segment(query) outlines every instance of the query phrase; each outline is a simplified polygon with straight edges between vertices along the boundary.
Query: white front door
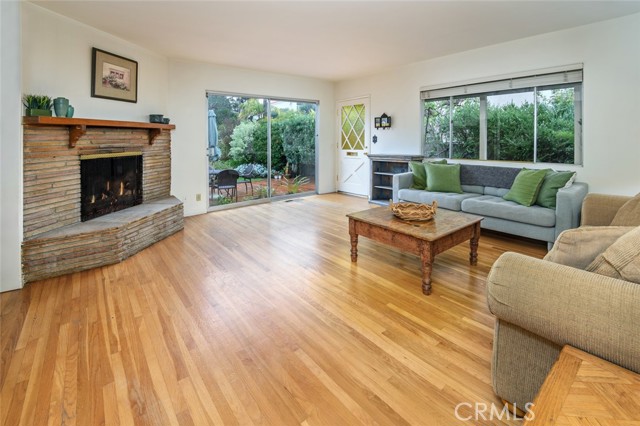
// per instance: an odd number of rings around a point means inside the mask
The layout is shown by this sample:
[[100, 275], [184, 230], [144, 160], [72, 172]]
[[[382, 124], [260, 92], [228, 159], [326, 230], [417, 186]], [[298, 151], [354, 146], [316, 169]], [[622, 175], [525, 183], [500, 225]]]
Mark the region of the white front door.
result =
[[369, 171], [370, 167], [368, 152], [370, 134], [369, 113], [369, 98], [364, 98], [337, 103], [338, 114], [338, 160], [339, 164], [338, 183], [338, 191], [365, 196], [369, 194], [370, 175]]

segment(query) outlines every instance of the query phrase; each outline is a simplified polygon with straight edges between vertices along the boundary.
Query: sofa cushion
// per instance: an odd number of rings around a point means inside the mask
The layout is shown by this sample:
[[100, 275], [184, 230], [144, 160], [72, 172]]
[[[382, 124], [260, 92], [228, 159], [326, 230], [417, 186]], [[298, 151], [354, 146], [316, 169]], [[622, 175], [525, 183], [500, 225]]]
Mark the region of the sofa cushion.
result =
[[486, 186], [484, 189], [484, 195], [490, 195], [500, 197], [502, 197], [508, 193], [509, 189], [496, 187]]
[[493, 217], [517, 222], [546, 227], [551, 227], [555, 226], [556, 215], [554, 210], [538, 206], [534, 206], [526, 207], [515, 202], [506, 200], [500, 197], [486, 195], [465, 199], [462, 203], [461, 207], [462, 211], [483, 216]]
[[413, 189], [422, 189], [422, 190], [426, 188], [426, 171], [423, 163], [416, 161], [409, 161], [409, 167], [413, 175], [413, 183], [411, 187]]
[[406, 201], [410, 202], [421, 203], [420, 199], [420, 195], [425, 192], [424, 190], [410, 189], [400, 189], [398, 192], [398, 197], [399, 201]]
[[578, 228], [570, 229], [564, 231], [559, 235], [554, 243], [553, 247], [544, 258], [545, 260], [584, 270], [602, 253], [621, 236], [633, 229], [633, 227], [591, 226], [583, 226]]
[[556, 208], [556, 198], [557, 192], [568, 184], [570, 185], [575, 178], [576, 172], [568, 171], [560, 171], [548, 170], [541, 185], [535, 204], [539, 205], [543, 207], [552, 208]]
[[483, 186], [475, 185], [461, 185], [463, 192], [468, 193], [474, 193], [482, 195], [484, 194], [484, 188]]
[[524, 206], [530, 206], [534, 204], [543, 181], [547, 172], [547, 169], [539, 170], [522, 169], [519, 173], [509, 191], [503, 198], [509, 201], [514, 201]]
[[479, 197], [481, 194], [467, 193], [454, 193], [432, 192], [420, 190], [406, 189], [401, 189], [398, 194], [400, 200], [408, 201], [418, 203], [423, 203], [430, 204], [434, 201], [437, 201], [439, 208], [456, 211], [460, 211], [462, 201], [474, 197]]
[[640, 193], [622, 205], [614, 217], [611, 223], [612, 226], [640, 226]]
[[640, 225], [625, 234], [619, 238], [592, 262], [587, 268], [588, 271], [636, 283], [640, 283]]
[[426, 159], [421, 162], [413, 161], [409, 161], [409, 167], [413, 175], [413, 183], [411, 187], [413, 189], [426, 189], [427, 185], [427, 178], [426, 174], [425, 163], [442, 164], [447, 164], [447, 159], [433, 160], [428, 160]]
[[425, 163], [425, 166], [427, 174], [427, 190], [433, 192], [448, 192], [463, 193], [460, 182], [460, 164], [441, 164]]

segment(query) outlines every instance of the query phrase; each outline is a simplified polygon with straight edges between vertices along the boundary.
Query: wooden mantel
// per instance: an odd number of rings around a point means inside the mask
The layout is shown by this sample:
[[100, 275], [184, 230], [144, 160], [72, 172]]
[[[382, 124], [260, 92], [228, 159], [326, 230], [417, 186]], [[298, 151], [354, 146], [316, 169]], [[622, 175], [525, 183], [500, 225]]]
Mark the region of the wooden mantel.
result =
[[106, 120], [79, 118], [49, 117], [48, 116], [25, 116], [23, 119], [23, 125], [64, 126], [69, 127], [69, 148], [74, 148], [77, 142], [86, 132], [87, 127], [108, 127], [138, 129], [147, 129], [149, 136], [149, 144], [151, 145], [162, 130], [171, 130], [175, 129], [175, 125], [171, 124], [125, 121]]

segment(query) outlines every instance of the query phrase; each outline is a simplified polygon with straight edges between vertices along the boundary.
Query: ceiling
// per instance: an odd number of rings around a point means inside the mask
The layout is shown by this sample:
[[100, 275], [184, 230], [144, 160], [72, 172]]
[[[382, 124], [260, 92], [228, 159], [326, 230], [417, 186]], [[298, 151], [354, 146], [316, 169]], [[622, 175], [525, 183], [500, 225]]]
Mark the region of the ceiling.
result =
[[640, 12], [640, 1], [451, 1], [304, 1], [75, 1], [32, 1], [38, 5], [168, 57], [338, 81], [376, 73], [389, 68], [512, 40], [573, 27]]

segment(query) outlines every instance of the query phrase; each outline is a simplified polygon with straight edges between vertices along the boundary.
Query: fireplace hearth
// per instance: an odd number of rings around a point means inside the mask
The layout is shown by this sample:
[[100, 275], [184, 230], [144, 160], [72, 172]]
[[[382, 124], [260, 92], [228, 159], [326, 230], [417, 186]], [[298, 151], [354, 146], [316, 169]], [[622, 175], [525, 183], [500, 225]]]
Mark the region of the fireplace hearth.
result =
[[117, 153], [105, 153], [85, 155], [80, 156], [81, 186], [81, 218], [82, 222], [113, 212], [125, 209], [142, 203], [143, 198], [142, 189], [142, 152], [119, 152]]

